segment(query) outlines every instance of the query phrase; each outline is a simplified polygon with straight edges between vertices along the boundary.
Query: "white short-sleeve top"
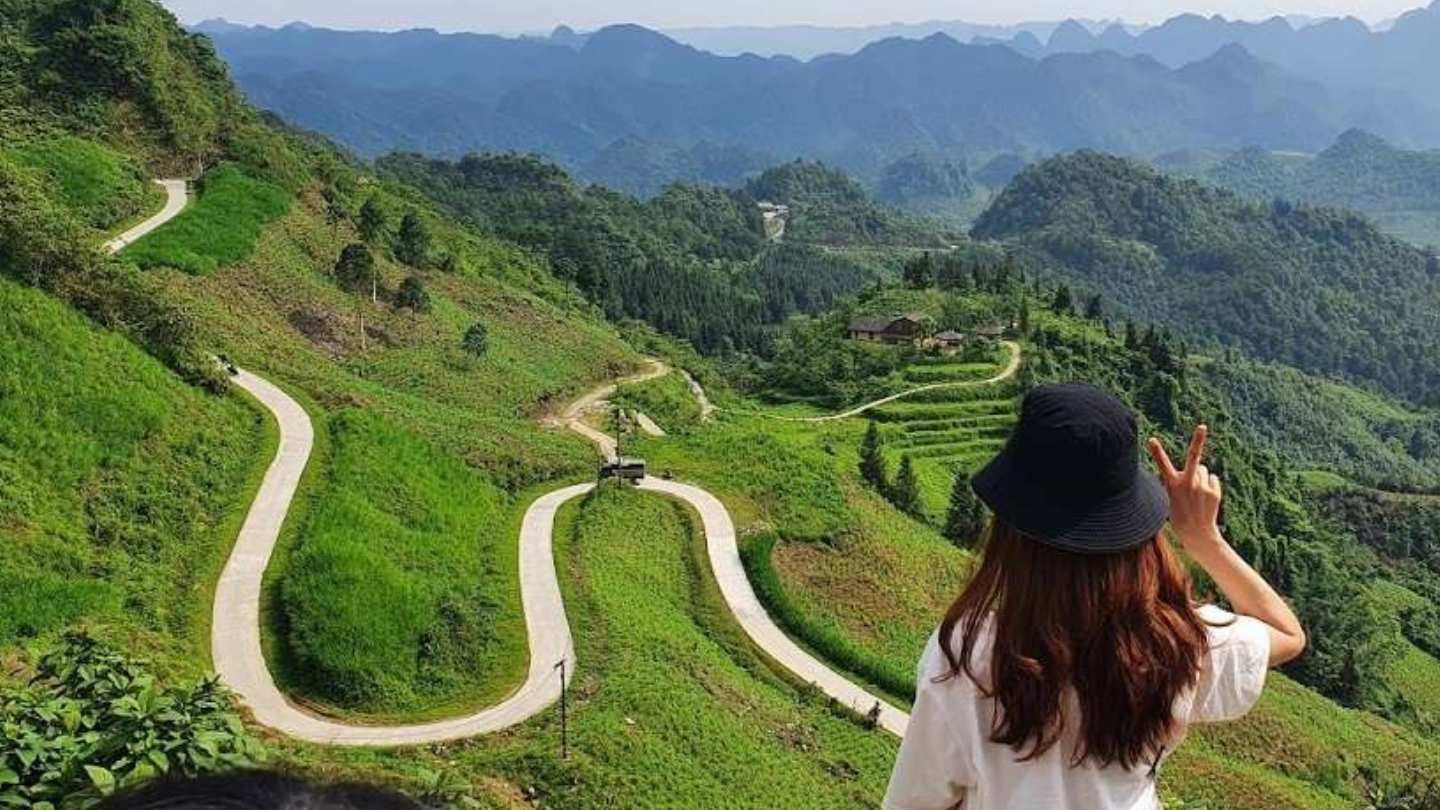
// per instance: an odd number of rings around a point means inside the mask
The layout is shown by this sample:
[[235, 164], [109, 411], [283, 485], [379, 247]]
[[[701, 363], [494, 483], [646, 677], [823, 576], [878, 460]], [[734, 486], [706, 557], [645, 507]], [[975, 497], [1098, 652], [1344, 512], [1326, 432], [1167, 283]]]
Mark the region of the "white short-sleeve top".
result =
[[[1019, 763], [1013, 749], [990, 741], [996, 702], [983, 696], [967, 676], [935, 680], [949, 670], [936, 636], [932, 635], [918, 667], [916, 700], [884, 801], [885, 810], [1034, 810], [1152, 810], [1159, 806], [1155, 783], [1156, 762], [1142, 763], [1128, 770], [1117, 765], [1101, 768], [1089, 761], [1071, 766], [1078, 724], [1068, 723], [1058, 742], [1037, 759]], [[1207, 605], [1198, 610], [1208, 627], [1208, 649], [1197, 684], [1177, 701], [1176, 715], [1184, 721], [1179, 734], [1160, 756], [1168, 754], [1184, 738], [1184, 725], [1232, 720], [1248, 712], [1262, 692], [1269, 656], [1269, 632], [1260, 621]], [[989, 671], [988, 629], [982, 629], [973, 661], [976, 673]], [[958, 627], [953, 649], [959, 650]]]

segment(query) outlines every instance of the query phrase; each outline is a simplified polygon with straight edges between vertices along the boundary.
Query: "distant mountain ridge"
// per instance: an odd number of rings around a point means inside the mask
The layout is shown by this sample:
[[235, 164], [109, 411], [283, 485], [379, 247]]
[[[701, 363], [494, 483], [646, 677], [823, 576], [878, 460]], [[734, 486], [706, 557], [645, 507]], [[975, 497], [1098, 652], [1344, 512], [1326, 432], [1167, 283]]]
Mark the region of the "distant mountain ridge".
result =
[[1353, 129], [1341, 134], [1332, 145], [1312, 156], [1248, 147], [1232, 152], [1181, 152], [1155, 158], [1155, 165], [1173, 173], [1194, 177], [1265, 203], [1278, 198], [1309, 204], [1348, 208], [1366, 213], [1388, 231], [1418, 244], [1440, 245], [1440, 150], [1404, 150], [1365, 130]]
[[[716, 56], [639, 26], [618, 24], [590, 34], [578, 48], [544, 39], [411, 31], [389, 34], [296, 28], [235, 30], [217, 26], [210, 35], [250, 99], [303, 126], [328, 134], [368, 157], [399, 149], [451, 157], [474, 151], [525, 151], [544, 155], [591, 179], [586, 166], [604, 165], [608, 182], [627, 171], [627, 162], [601, 159], [617, 142], [638, 139], [676, 155], [701, 147], [730, 154], [743, 168], [708, 166], [703, 177], [743, 176], [761, 157], [822, 159], [872, 182], [889, 163], [918, 152], [978, 167], [1001, 152], [1034, 156], [1086, 147], [1127, 154], [1155, 154], [1180, 148], [1235, 148], [1252, 143], [1275, 149], [1318, 150], [1366, 115], [1339, 102], [1323, 87], [1231, 47], [1180, 68], [1168, 68], [1152, 58], [1100, 53], [1029, 58], [1006, 46], [963, 44], [941, 33], [920, 40], [892, 38], [872, 43], [856, 53], [801, 62], [790, 57]], [[650, 187], [700, 170], [683, 166], [667, 179], [663, 167], [638, 169]]]
[[[1405, 142], [1436, 144], [1431, 122], [1440, 105], [1440, 52], [1434, 45], [1440, 41], [1440, 0], [1436, 0], [1427, 7], [1417, 8], [1374, 30], [1356, 17], [1330, 18], [1299, 27], [1281, 16], [1254, 23], [1185, 13], [1137, 34], [1116, 25], [1099, 32], [1072, 20], [1055, 28], [1045, 46], [1043, 54], [1108, 52], [1148, 56], [1175, 68], [1205, 57], [1228, 45], [1240, 45], [1259, 58], [1300, 76], [1319, 81], [1340, 95], [1349, 95], [1357, 106], [1371, 108], [1372, 121], [1366, 125]], [[1417, 113], [1405, 109], [1405, 99], [1424, 108]], [[1014, 40], [1016, 49], [1030, 49], [1029, 40]]]

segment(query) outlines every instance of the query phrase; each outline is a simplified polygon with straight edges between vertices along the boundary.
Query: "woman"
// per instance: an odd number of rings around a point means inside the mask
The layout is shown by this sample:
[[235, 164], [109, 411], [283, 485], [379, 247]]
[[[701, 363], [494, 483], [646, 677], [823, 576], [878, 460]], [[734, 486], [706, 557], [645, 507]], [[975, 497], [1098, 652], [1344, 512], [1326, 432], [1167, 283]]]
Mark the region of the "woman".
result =
[[[919, 665], [916, 702], [883, 805], [890, 810], [1081, 808], [1088, 810], [1157, 808], [1155, 777], [1163, 758], [1180, 743], [1192, 723], [1232, 720], [1248, 712], [1260, 695], [1267, 668], [1292, 660], [1305, 648], [1304, 632], [1287, 604], [1225, 541], [1217, 524], [1222, 485], [1202, 462], [1207, 432], [1203, 425], [1196, 429], [1181, 471], [1176, 469], [1158, 440], [1148, 445], [1161, 473], [1159, 479], [1139, 467], [1136, 418], [1121, 402], [1089, 385], [1041, 386], [1025, 398], [1019, 423], [1007, 446], [974, 478], [973, 488], [994, 514], [979, 567], [931, 639]], [[1166, 520], [1189, 556], [1211, 576], [1235, 612], [1192, 603], [1190, 580], [1161, 532]]]

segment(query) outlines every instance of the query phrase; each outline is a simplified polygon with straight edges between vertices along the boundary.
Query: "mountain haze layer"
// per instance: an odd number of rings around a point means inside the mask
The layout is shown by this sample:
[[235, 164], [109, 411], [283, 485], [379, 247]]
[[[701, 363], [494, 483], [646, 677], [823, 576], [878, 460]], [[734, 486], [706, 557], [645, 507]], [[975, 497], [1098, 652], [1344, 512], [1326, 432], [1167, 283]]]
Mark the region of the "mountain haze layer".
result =
[[[594, 180], [613, 181], [629, 164], [616, 145], [640, 141], [660, 154], [685, 156], [699, 149], [725, 156], [704, 170], [710, 180], [737, 180], [758, 164], [800, 157], [825, 160], [870, 180], [887, 164], [918, 151], [978, 164], [1006, 151], [1030, 154], [1085, 148], [1146, 155], [1182, 148], [1259, 146], [1316, 151], [1360, 119], [1361, 112], [1338, 100], [1321, 85], [1255, 58], [1239, 46], [1220, 48], [1182, 66], [1168, 67], [1148, 57], [1122, 57], [1112, 53], [1062, 54], [1034, 60], [1002, 45], [965, 45], [942, 33], [917, 40], [894, 38], [872, 43], [853, 55], [821, 57], [804, 63], [789, 57], [717, 57], [638, 26], [613, 26], [591, 34], [578, 48], [544, 40], [412, 31], [389, 34], [331, 31], [295, 26], [283, 29], [222, 29], [211, 34], [252, 102], [341, 141], [367, 157], [398, 149], [453, 156], [472, 151], [514, 150], [540, 153]], [[694, 159], [685, 159], [673, 179], [693, 179]]]

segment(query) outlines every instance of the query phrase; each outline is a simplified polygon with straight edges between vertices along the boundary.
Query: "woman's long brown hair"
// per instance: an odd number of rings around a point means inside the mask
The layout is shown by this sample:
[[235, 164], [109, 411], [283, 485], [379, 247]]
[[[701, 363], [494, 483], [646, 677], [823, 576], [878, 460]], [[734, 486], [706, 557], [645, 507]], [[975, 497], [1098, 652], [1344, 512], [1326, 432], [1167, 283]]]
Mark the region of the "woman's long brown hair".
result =
[[[1175, 699], [1196, 682], [1207, 643], [1205, 625], [1193, 604], [1189, 577], [1163, 538], [1114, 554], [1084, 555], [1057, 549], [1032, 540], [1000, 521], [991, 521], [980, 565], [942, 622], [939, 641], [950, 668], [944, 679], [967, 675], [985, 696], [997, 701], [991, 741], [1013, 748], [1021, 762], [1037, 758], [1057, 743], [1067, 723], [1079, 723], [1076, 748], [1070, 754], [1073, 766], [1089, 758], [1103, 768], [1115, 762], [1126, 768], [1157, 760], [1177, 729]], [[975, 673], [973, 656], [986, 623], [993, 623], [990, 672]], [[1075, 694], [1080, 716], [1065, 717], [1066, 693]], [[953, 649], [958, 626], [961, 649]]]

